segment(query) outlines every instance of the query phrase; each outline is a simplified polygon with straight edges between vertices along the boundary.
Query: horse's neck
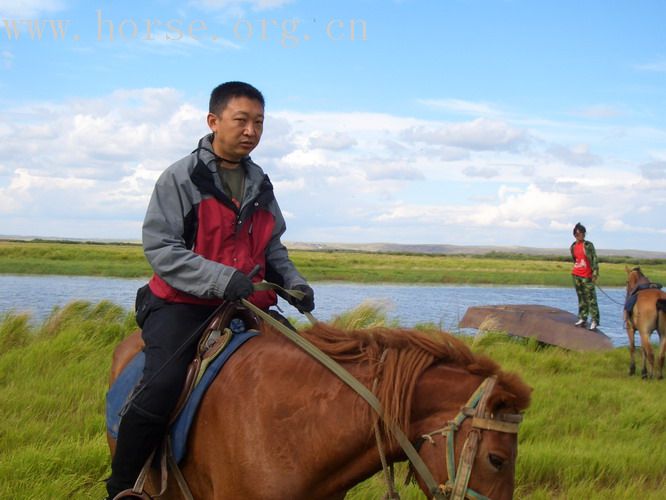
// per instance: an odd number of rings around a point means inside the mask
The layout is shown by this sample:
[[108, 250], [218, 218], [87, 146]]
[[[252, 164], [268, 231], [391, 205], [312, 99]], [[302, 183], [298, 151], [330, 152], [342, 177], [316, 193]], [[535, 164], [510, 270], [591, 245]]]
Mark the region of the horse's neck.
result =
[[[443, 427], [455, 417], [481, 383], [484, 377], [473, 375], [462, 369], [444, 365], [436, 365], [422, 374], [417, 383], [413, 399], [410, 423], [407, 437], [413, 444], [422, 435]], [[340, 480], [345, 479], [350, 484], [355, 484], [382, 469], [377, 448], [377, 441], [372, 437], [373, 419], [358, 418], [358, 413], [353, 422], [349, 422], [355, 429], [351, 434], [347, 443], [337, 442], [341, 452], [345, 448], [348, 453], [355, 450], [345, 458], [343, 467], [336, 474]], [[406, 460], [405, 452], [396, 441], [382, 432], [382, 442], [388, 463], [392, 463]], [[367, 404], [358, 402], [358, 397], [353, 397], [356, 401], [353, 406]], [[384, 429], [383, 423], [379, 421], [380, 428]], [[349, 416], [349, 407], [344, 412]]]
[[455, 417], [484, 379], [481, 375], [474, 375], [463, 369], [446, 365], [436, 365], [425, 372], [421, 377], [417, 385], [412, 412], [412, 434], [417, 437], [425, 433], [443, 426]]
[[628, 293], [634, 293], [639, 287], [643, 286], [648, 285], [651, 283], [649, 279], [645, 275], [641, 274], [639, 274], [634, 283], [629, 285]]

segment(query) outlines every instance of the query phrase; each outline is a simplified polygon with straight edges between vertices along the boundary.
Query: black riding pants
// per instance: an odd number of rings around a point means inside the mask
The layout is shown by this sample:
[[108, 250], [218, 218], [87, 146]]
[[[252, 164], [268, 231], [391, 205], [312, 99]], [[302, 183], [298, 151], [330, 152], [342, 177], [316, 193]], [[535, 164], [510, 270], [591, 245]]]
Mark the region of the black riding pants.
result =
[[206, 322], [215, 310], [215, 306], [170, 303], [156, 297], [147, 289], [141, 300], [143, 304], [137, 304], [137, 310], [142, 312], [142, 337], [145, 343], [145, 364], [140, 391], [132, 402], [132, 406], [136, 411], [156, 420], [166, 420], [174, 409], [183, 387], [188, 367], [196, 352], [197, 344]]

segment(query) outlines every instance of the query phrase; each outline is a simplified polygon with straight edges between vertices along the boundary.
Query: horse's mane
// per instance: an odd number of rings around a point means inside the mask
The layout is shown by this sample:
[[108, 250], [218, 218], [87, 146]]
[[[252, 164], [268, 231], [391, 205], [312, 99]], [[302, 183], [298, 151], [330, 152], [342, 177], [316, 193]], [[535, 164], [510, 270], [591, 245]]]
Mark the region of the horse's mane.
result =
[[383, 327], [346, 331], [321, 322], [301, 332], [300, 334], [337, 361], [367, 364], [370, 380], [379, 379], [375, 394], [383, 405], [386, 419], [395, 423], [408, 433], [413, 396], [418, 379], [425, 370], [437, 363], [443, 363], [462, 368], [472, 374], [487, 377], [493, 375], [498, 375], [498, 388], [489, 402], [489, 407], [494, 411], [506, 406], [515, 411], [522, 411], [529, 405], [531, 389], [516, 375], [501, 371], [497, 363], [485, 356], [475, 355], [463, 341], [443, 331], [429, 332], [412, 329], [399, 329]]

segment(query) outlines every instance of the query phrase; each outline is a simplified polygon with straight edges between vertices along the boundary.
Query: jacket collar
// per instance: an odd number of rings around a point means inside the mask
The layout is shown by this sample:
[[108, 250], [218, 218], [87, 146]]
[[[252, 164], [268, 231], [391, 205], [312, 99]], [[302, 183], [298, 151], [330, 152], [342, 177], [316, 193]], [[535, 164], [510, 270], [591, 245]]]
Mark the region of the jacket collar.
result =
[[[241, 159], [241, 165], [245, 170], [246, 175], [244, 205], [247, 200], [254, 200], [260, 193], [268, 189], [272, 192], [272, 186], [261, 168], [253, 162], [249, 155]], [[198, 143], [197, 148], [192, 152], [206, 167], [211, 174], [217, 174], [217, 162], [220, 157], [214, 152], [212, 142], [213, 134], [211, 133], [201, 138]], [[218, 182], [217, 175], [213, 176], [213, 183], [217, 186]]]

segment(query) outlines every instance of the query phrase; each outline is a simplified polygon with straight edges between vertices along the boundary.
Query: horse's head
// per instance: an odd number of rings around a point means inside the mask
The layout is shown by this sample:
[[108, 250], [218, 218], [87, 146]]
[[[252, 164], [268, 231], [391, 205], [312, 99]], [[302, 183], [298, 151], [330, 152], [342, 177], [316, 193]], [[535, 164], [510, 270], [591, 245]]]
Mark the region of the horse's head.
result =
[[626, 288], [627, 294], [631, 293], [639, 284], [649, 283], [649, 279], [642, 273], [640, 266], [636, 266], [632, 268], [625, 266], [625, 270], [627, 274]]
[[[469, 497], [481, 499], [508, 500], [513, 496], [518, 424], [522, 419], [521, 413], [529, 405], [531, 390], [518, 376], [502, 372], [497, 364], [487, 357], [475, 355], [464, 341], [444, 332], [427, 332], [415, 330], [398, 330], [386, 328], [341, 332], [319, 323], [314, 330], [300, 332], [340, 359], [364, 360], [371, 368], [369, 378], [374, 378], [373, 391], [384, 410], [385, 435], [391, 437], [388, 458], [399, 461], [406, 455], [410, 460], [420, 486], [428, 497], [458, 499]], [[373, 419], [368, 405], [368, 421]]]
[[[440, 497], [449, 499], [480, 498], [496, 500], [508, 500], [513, 497], [515, 468], [517, 456], [517, 441], [518, 426], [522, 418], [521, 412], [529, 405], [530, 389], [516, 376], [503, 374], [498, 384], [496, 375], [486, 378], [453, 418], [444, 421], [421, 436], [419, 453], [430, 470], [442, 493]], [[429, 495], [433, 495], [417, 472], [416, 476], [422, 489]], [[445, 410], [439, 418], [444, 416]]]

